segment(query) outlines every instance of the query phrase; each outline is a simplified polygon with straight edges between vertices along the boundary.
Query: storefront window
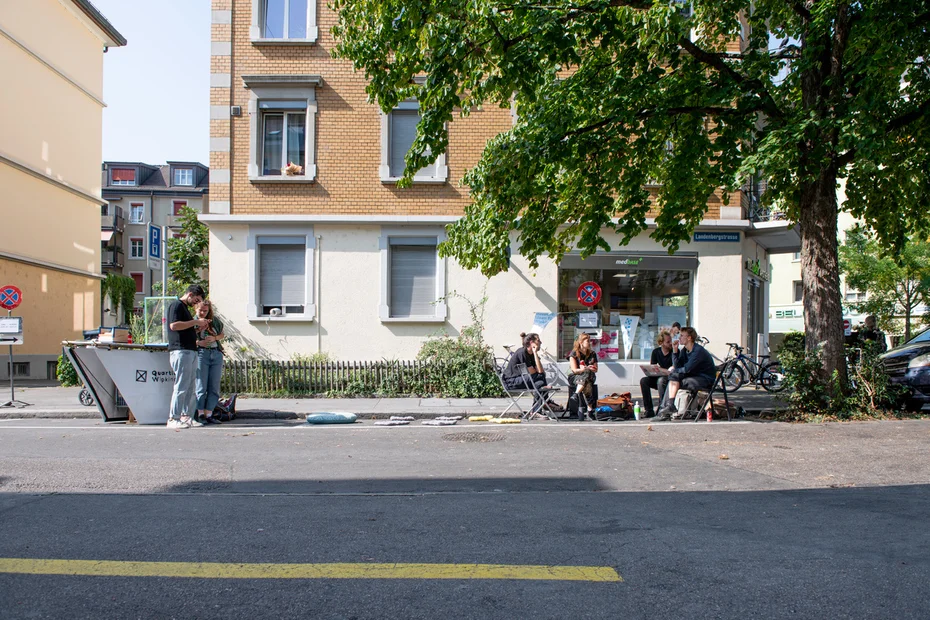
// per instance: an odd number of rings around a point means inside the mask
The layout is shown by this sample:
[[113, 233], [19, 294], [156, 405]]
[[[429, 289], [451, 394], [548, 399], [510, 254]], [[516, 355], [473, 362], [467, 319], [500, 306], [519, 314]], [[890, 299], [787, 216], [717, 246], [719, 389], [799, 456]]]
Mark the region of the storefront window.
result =
[[[614, 256], [599, 256], [596, 263], [592, 257], [583, 262], [577, 257], [564, 261], [559, 270], [559, 357], [564, 360], [570, 352], [575, 338], [582, 332], [587, 332], [598, 345], [598, 357], [604, 361], [649, 359], [659, 329], [678, 321], [682, 326], [690, 324], [691, 312], [690, 299], [693, 273], [697, 259], [682, 258], [677, 265], [675, 257], [638, 258], [632, 259]], [[588, 281], [596, 282], [602, 290], [601, 302], [589, 310], [595, 312], [600, 326], [596, 328], [577, 326], [577, 313], [590, 311], [577, 300], [578, 287]], [[579, 268], [589, 263], [596, 267], [606, 266], [611, 268]], [[684, 268], [661, 268], [667, 266]]]

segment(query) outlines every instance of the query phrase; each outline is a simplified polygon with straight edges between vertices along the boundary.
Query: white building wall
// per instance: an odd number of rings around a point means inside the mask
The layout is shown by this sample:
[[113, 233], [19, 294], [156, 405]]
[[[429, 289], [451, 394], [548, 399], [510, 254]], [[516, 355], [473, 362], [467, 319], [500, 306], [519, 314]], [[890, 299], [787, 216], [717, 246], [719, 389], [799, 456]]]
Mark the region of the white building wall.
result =
[[[313, 224], [313, 233], [317, 238], [317, 268], [320, 275], [319, 297], [313, 295], [318, 317], [312, 321], [277, 321], [273, 319], [248, 320], [248, 290], [249, 258], [247, 248], [249, 225], [211, 222], [210, 278], [212, 299], [225, 319], [235, 345], [248, 347], [248, 354], [286, 360], [297, 354], [308, 355], [321, 350], [340, 360], [413, 359], [426, 339], [442, 330], [455, 337], [471, 320], [467, 301], [454, 296], [449, 297], [446, 323], [382, 322], [379, 318], [381, 266], [380, 225]], [[498, 357], [504, 355], [503, 344], [519, 344], [519, 333], [531, 331], [535, 312], [557, 312], [558, 268], [551, 260], [541, 259], [538, 269], [530, 269], [528, 261], [514, 252], [510, 270], [487, 280], [479, 271], [464, 270], [453, 260], [446, 261], [446, 292], [455, 292], [477, 303], [486, 292], [488, 299], [485, 309], [485, 338]], [[692, 309], [696, 330], [711, 340], [710, 350], [722, 357], [728, 341], [744, 343], [746, 327], [744, 255], [757, 253], [755, 241], [745, 239], [740, 243], [686, 243], [679, 250], [698, 253], [699, 266], [693, 281]], [[625, 252], [657, 252], [656, 243], [644, 234], [621, 250]], [[554, 354], [557, 350], [557, 321], [553, 321], [540, 333], [545, 348]], [[628, 363], [626, 371], [619, 373], [623, 383], [639, 379], [632, 369], [639, 365]]]

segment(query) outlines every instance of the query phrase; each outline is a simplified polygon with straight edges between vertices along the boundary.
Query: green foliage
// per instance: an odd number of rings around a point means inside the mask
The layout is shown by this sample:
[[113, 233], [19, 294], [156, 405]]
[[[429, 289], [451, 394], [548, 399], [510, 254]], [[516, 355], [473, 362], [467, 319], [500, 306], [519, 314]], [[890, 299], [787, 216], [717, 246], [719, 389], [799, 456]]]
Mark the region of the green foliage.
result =
[[62, 387], [72, 387], [80, 384], [79, 378], [69, 359], [63, 354], [58, 357], [56, 373], [57, 380]]
[[448, 294], [443, 300], [458, 298], [468, 304], [472, 322], [462, 328], [457, 338], [451, 338], [444, 332], [427, 340], [418, 352], [417, 359], [430, 362], [442, 368], [445, 377], [446, 395], [459, 398], [477, 398], [482, 396], [497, 395], [500, 389], [493, 365], [493, 351], [483, 340], [485, 307], [488, 299], [485, 286], [482, 298], [477, 303], [454, 291]]
[[328, 363], [335, 360], [327, 351], [320, 351], [309, 355], [297, 353], [292, 354], [291, 359], [293, 362], [301, 364], [319, 364]]
[[863, 292], [869, 292], [866, 301], [848, 304], [859, 311], [877, 316], [881, 328], [891, 331], [896, 327], [894, 317], [901, 314], [905, 317], [903, 323], [905, 340], [909, 340], [914, 326], [920, 325], [923, 316], [913, 314], [918, 307], [930, 304], [930, 245], [922, 238], [908, 238], [898, 252], [891, 254], [884, 251], [874, 235], [861, 226], [855, 226], [847, 231], [846, 238], [839, 251], [841, 269], [846, 276], [847, 284]]
[[[205, 277], [209, 264], [208, 252], [209, 248], [209, 228], [198, 219], [198, 212], [187, 206], [183, 206], [179, 215], [181, 226], [180, 232], [182, 236], [168, 239], [167, 243], [170, 278], [168, 284], [168, 294], [179, 295], [189, 286], [193, 284], [199, 284], [208, 292], [208, 282]], [[160, 291], [160, 286], [154, 287]]]
[[786, 395], [790, 408], [781, 414], [782, 419], [797, 421], [848, 420], [883, 417], [897, 409], [903, 391], [891, 383], [879, 359], [880, 351], [874, 342], [863, 343], [862, 348], [847, 349], [847, 356], [850, 361], [849, 385], [837, 385], [841, 378], [835, 373], [828, 384], [817, 379], [822, 363], [822, 351], [818, 346], [812, 351], [805, 351], [804, 333], [790, 332], [786, 337], [778, 353], [778, 359], [785, 376]]
[[[717, 188], [736, 189], [748, 175], [761, 175], [769, 181], [763, 200], [777, 204], [796, 222], [817, 196], [832, 194], [836, 176], [848, 176], [847, 207], [877, 230], [887, 246], [901, 247], [907, 235], [930, 225], [927, 170], [930, 166], [928, 109], [930, 40], [926, 35], [927, 6], [923, 0], [815, 4], [772, 0], [712, 0], [691, 2], [693, 15], [684, 17], [674, 1], [608, 0], [538, 2], [489, 0], [411, 3], [406, 0], [334, 0], [336, 55], [350, 59], [369, 79], [368, 94], [386, 112], [409, 96], [419, 99], [418, 135], [406, 157], [405, 184], [449, 145], [444, 124], [487, 105], [515, 106], [518, 116], [514, 127], [489, 141], [480, 162], [464, 178], [474, 199], [464, 218], [451, 226], [442, 253], [491, 275], [505, 268], [511, 231], [533, 267], [542, 254], [557, 259], [574, 246], [585, 256], [609, 248], [602, 231], [617, 231], [624, 245], [645, 229], [652, 198], [643, 185], [653, 179], [659, 211], [651, 237], [673, 249], [686, 240], [707, 209], [707, 197]], [[726, 47], [729, 40], [744, 44], [740, 53]]]
[[471, 322], [462, 328], [458, 337], [452, 338], [444, 333], [431, 337], [423, 344], [415, 362], [388, 360], [371, 363], [344, 362], [334, 361], [326, 351], [309, 355], [294, 354], [287, 363], [265, 360], [247, 360], [243, 362], [228, 361], [223, 377], [222, 391], [234, 391], [267, 396], [322, 395], [329, 397], [364, 397], [431, 396], [461, 398], [474, 398], [500, 396], [500, 386], [495, 374], [491, 349], [483, 340], [486, 295], [477, 303], [453, 291], [443, 299], [459, 298], [468, 304]]
[[101, 303], [105, 303], [105, 300], [108, 296], [118, 316], [121, 309], [122, 311], [122, 324], [128, 325], [131, 321], [135, 302], [136, 287], [135, 280], [131, 277], [113, 273], [107, 273], [101, 284]]
[[144, 316], [133, 314], [129, 323], [130, 331], [133, 343], [138, 344], [146, 344], [148, 341], [148, 336], [145, 323]]

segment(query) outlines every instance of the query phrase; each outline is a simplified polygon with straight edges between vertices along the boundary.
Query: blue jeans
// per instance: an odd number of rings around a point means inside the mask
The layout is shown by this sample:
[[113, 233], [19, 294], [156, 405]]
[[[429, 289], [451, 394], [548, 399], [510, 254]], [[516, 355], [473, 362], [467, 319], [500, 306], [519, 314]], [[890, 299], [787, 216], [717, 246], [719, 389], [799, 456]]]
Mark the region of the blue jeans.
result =
[[198, 352], [197, 385], [197, 410], [206, 411], [208, 416], [216, 406], [220, 395], [220, 384], [224, 361], [222, 352], [217, 348], [200, 348]]
[[175, 376], [175, 381], [173, 389], [169, 414], [170, 419], [179, 419], [183, 416], [193, 417], [193, 408], [195, 404], [195, 392], [194, 388], [197, 366], [197, 352], [192, 350], [170, 351], [170, 363]]

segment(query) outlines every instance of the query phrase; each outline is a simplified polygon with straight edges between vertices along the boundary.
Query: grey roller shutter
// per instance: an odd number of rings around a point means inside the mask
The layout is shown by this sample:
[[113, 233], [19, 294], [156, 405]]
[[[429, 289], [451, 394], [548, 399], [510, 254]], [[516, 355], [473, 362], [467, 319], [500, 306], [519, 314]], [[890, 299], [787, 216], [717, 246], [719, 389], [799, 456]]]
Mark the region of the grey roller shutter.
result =
[[436, 299], [436, 271], [437, 263], [435, 243], [431, 245], [391, 245], [390, 258], [390, 317], [433, 316], [436, 311], [433, 303]]
[[[405, 167], [404, 157], [416, 138], [416, 126], [420, 118], [417, 110], [392, 110], [390, 121], [390, 173], [392, 177], [402, 177]], [[423, 176], [435, 176], [435, 163], [420, 170], [419, 174]]]
[[301, 306], [305, 304], [306, 294], [306, 277], [305, 264], [306, 248], [305, 244], [264, 244], [259, 246], [260, 256], [260, 306]]

